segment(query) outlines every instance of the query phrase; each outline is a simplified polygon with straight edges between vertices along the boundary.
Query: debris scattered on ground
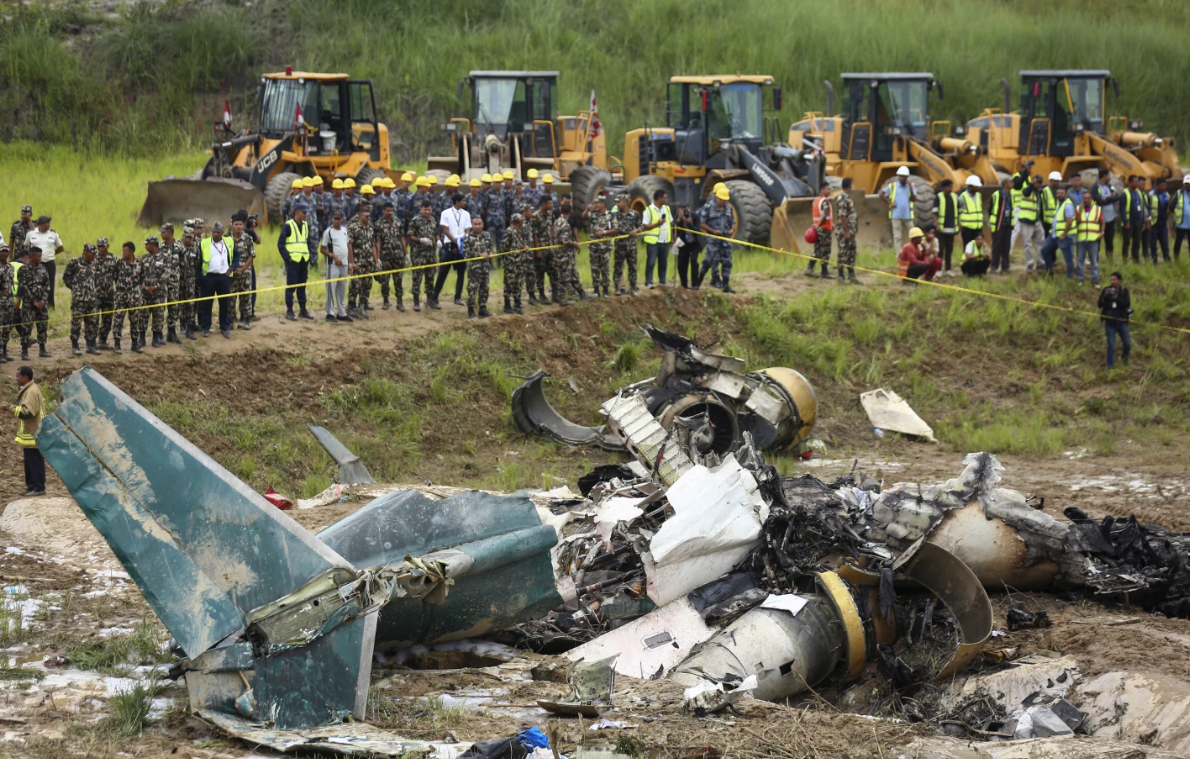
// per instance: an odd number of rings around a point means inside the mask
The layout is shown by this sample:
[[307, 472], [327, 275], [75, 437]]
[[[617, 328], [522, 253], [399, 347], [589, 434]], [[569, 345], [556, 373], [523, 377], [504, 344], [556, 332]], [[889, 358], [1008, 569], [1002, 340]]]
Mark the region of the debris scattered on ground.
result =
[[906, 401], [893, 391], [881, 388], [860, 394], [860, 402], [874, 428], [875, 435], [883, 437], [885, 431], [896, 432], [904, 435], [923, 439], [929, 442], [937, 442], [932, 429], [909, 405]]

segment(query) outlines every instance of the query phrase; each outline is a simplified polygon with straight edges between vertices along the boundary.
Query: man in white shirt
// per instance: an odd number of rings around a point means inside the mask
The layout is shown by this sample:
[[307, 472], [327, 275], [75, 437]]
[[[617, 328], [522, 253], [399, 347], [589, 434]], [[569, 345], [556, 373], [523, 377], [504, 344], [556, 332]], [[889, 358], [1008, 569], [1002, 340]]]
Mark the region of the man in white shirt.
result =
[[440, 262], [445, 264], [453, 262], [439, 267], [433, 298], [433, 308], [438, 306], [440, 294], [452, 267], [456, 273], [455, 294], [454, 301], [455, 305], [463, 306], [462, 294], [465, 278], [466, 265], [463, 261], [462, 245], [468, 230], [471, 226], [471, 216], [464, 206], [466, 197], [461, 193], [455, 193], [452, 198], [453, 206], [443, 211], [440, 218], [440, 227], [445, 238], [439, 257]]
[[[239, 256], [232, 239], [223, 235], [224, 230], [221, 222], [215, 221], [211, 229], [211, 237], [203, 239], [200, 245], [199, 272], [202, 298], [211, 298], [216, 296], [219, 304], [219, 323], [221, 332], [225, 338], [231, 338], [230, 295], [231, 282], [228, 272], [232, 269], [239, 267]], [[203, 336], [208, 337], [212, 324], [213, 299], [200, 302], [200, 324]]]
[[343, 215], [341, 211], [335, 211], [332, 218], [332, 224], [323, 233], [320, 244], [320, 251], [326, 260], [326, 321], [331, 322], [344, 321], [349, 322], [354, 321], [346, 314], [347, 282], [344, 278], [349, 275], [348, 252], [348, 235], [343, 223]]
[[37, 228], [27, 233], [25, 240], [25, 249], [38, 246], [42, 251], [42, 263], [49, 275], [49, 289], [48, 308], [54, 308], [54, 292], [56, 284], [55, 256], [63, 251], [63, 243], [57, 232], [49, 227], [52, 220], [50, 216], [42, 215], [35, 222]]

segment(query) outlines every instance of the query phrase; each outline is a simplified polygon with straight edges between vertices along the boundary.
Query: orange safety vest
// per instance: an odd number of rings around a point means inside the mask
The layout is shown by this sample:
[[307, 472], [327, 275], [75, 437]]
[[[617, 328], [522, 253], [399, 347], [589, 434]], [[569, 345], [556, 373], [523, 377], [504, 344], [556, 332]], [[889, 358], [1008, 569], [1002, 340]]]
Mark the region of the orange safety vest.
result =
[[833, 217], [829, 198], [820, 197], [816, 198], [813, 204], [813, 221], [815, 225], [826, 231], [833, 231]]

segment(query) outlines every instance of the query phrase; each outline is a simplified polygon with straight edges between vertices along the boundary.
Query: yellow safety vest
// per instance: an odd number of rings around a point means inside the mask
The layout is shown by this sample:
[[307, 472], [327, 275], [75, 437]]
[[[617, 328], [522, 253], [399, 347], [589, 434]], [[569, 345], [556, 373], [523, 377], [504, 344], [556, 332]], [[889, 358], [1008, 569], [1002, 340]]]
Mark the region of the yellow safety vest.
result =
[[1056, 237], [1064, 233], [1068, 235], [1074, 231], [1074, 227], [1076, 220], [1073, 214], [1068, 221], [1065, 216], [1065, 208], [1070, 205], [1073, 209], [1073, 203], [1068, 197], [1055, 209], [1054, 216], [1050, 219], [1055, 220], [1061, 219], [1053, 224], [1052, 234]]
[[1024, 195], [1022, 191], [1020, 202], [1016, 205], [1018, 221], [1034, 223], [1038, 220], [1038, 207], [1037, 192], [1035, 191], [1030, 195]]
[[969, 192], [963, 192], [959, 200], [959, 225], [966, 229], [974, 229], [979, 230], [983, 228], [982, 196], [977, 193], [973, 195]]
[[1159, 211], [1159, 199], [1155, 189], [1147, 193], [1150, 215], [1151, 222], [1155, 224]]
[[1098, 205], [1093, 204], [1089, 212], [1084, 206], [1081, 216], [1076, 216], [1077, 226], [1077, 242], [1097, 241], [1103, 237], [1103, 227], [1101, 222], [1102, 212]]
[[[1018, 172], [1013, 175], [1014, 185], [1012, 190], [1010, 190], [1010, 194], [1014, 208], [1019, 208], [1021, 204], [1021, 200], [1023, 196], [1023, 189], [1027, 182], [1027, 178], [1025, 177], [1023, 172]], [[1021, 179], [1021, 189], [1017, 189], [1015, 183], [1017, 179]]]
[[[889, 199], [889, 218], [891, 219], [896, 206], [896, 193], [900, 182], [894, 181], [890, 186], [888, 195]], [[914, 220], [915, 209], [911, 193], [909, 205], [910, 221]], [[905, 187], [909, 188], [912, 186], [907, 182]]]
[[286, 242], [286, 251], [291, 260], [301, 262], [309, 260], [308, 235], [309, 227], [308, 222], [302, 221], [300, 228], [295, 220], [289, 219], [286, 223], [289, 233]]
[[1052, 187], [1047, 184], [1042, 188], [1041, 211], [1043, 219], [1052, 219], [1056, 210], [1057, 204], [1056, 197]]
[[[201, 246], [201, 273], [204, 275], [208, 273], [211, 255], [211, 238], [207, 237], [202, 239]], [[232, 267], [234, 260], [234, 239], [229, 236], [224, 236], [220, 240], [225, 243], [227, 248], [229, 275], [233, 273]]]
[[1174, 222], [1175, 226], [1181, 225], [1183, 221], [1183, 198], [1187, 191], [1183, 189], [1178, 189], [1171, 197], [1170, 203], [1173, 214]]
[[13, 261], [11, 265], [12, 265], [14, 273], [13, 276], [12, 293], [14, 297], [18, 294], [19, 286], [19, 272], [23, 264], [17, 261]]
[[[993, 233], [997, 231], [999, 227], [998, 218], [1000, 214], [1000, 207], [1002, 203], [1002, 191], [998, 191], [993, 194], [990, 212], [988, 221], [990, 228]], [[1006, 220], [1011, 226], [1011, 219], [1006, 212]]]
[[655, 204], [650, 204], [645, 210], [643, 223], [644, 227], [655, 223], [659, 220], [663, 221], [660, 225], [645, 233], [644, 238], [646, 245], [654, 245], [659, 242], [670, 243], [670, 224], [672, 220], [672, 216], [668, 206], [663, 206], [659, 211]]
[[951, 192], [946, 192], [939, 195], [939, 206], [937, 224], [940, 228], [945, 226], [949, 205], [949, 215], [954, 216], [957, 225], [958, 217], [958, 199], [955, 193]]

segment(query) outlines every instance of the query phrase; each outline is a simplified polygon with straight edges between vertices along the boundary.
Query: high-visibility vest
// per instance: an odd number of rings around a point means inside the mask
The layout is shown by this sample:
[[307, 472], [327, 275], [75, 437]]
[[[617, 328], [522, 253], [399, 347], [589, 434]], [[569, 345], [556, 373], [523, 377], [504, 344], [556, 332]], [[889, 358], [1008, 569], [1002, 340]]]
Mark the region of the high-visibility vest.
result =
[[286, 223], [289, 232], [286, 242], [286, 251], [290, 259], [296, 262], [303, 262], [309, 259], [308, 237], [309, 229], [308, 221], [303, 221], [300, 226], [294, 219], [289, 219]]
[[1031, 195], [1025, 195], [1022, 193], [1020, 201], [1016, 206], [1017, 210], [1017, 217], [1019, 221], [1030, 223], [1036, 223], [1038, 219], [1038, 201], [1037, 197], [1038, 193], [1035, 190]]
[[670, 236], [672, 216], [668, 206], [664, 206], [659, 210], [655, 204], [651, 204], [645, 208], [643, 225], [647, 226], [661, 220], [661, 224], [645, 233], [644, 238], [646, 245], [654, 245], [659, 242], [668, 243], [672, 240]]
[[1143, 206], [1144, 199], [1144, 191], [1139, 189], [1134, 190], [1129, 188], [1124, 190], [1123, 194], [1125, 199], [1125, 209], [1122, 215], [1125, 225], [1131, 221], [1131, 216], [1134, 199], [1133, 198], [1134, 192]]
[[1157, 220], [1159, 212], [1159, 198], [1155, 189], [1147, 193], [1150, 213], [1150, 220], [1155, 224]]
[[[1004, 195], [1003, 191], [998, 191], [993, 194], [989, 217], [990, 230], [994, 233], [1000, 228], [1000, 219], [1001, 207]], [[1005, 209], [1005, 219], [1011, 226], [1011, 220], [1008, 209]]]
[[830, 199], [819, 196], [814, 200], [812, 208], [814, 225], [819, 226], [825, 231], [829, 231], [833, 230], [833, 220]]
[[[1013, 188], [1010, 192], [1011, 199], [1014, 207], [1019, 209], [1023, 195], [1023, 188], [1028, 183], [1028, 179], [1023, 172], [1019, 171], [1013, 175], [1014, 184]], [[1021, 182], [1021, 189], [1017, 189], [1015, 184], [1018, 177]]]
[[[209, 270], [211, 255], [211, 248], [212, 238], [207, 237], [202, 239], [200, 247], [201, 251], [201, 272], [204, 276]], [[234, 239], [229, 236], [225, 236], [220, 239], [225, 243], [227, 249], [229, 273], [231, 273], [234, 259]]]
[[1042, 188], [1041, 209], [1042, 219], [1052, 219], [1056, 210], [1057, 204], [1056, 196], [1051, 186], [1047, 184]]
[[983, 225], [982, 196], [977, 193], [964, 192], [959, 199], [959, 225], [966, 229], [982, 229]]
[[947, 227], [946, 221], [948, 216], [953, 217], [957, 224], [958, 216], [958, 198], [956, 194], [952, 192], [947, 192], [938, 195], [939, 206], [937, 224], [940, 228]]
[[1076, 215], [1077, 229], [1077, 241], [1081, 242], [1096, 241], [1103, 237], [1102, 210], [1098, 205], [1092, 203], [1091, 210], [1081, 207], [1081, 214]]
[[1186, 194], [1186, 190], [1180, 188], [1172, 195], [1170, 203], [1172, 208], [1175, 226], [1180, 226], [1183, 222], [1183, 199]]
[[12, 293], [14, 297], [18, 294], [19, 286], [19, 272], [23, 265], [20, 261], [12, 261], [13, 275]]
[[1065, 216], [1065, 207], [1070, 206], [1073, 210], [1073, 202], [1067, 197], [1055, 210], [1054, 216], [1050, 218], [1053, 222], [1052, 234], [1056, 237], [1064, 233], [1068, 235], [1074, 231], [1075, 217], [1072, 215], [1068, 221]]
[[[889, 218], [891, 219], [896, 206], [896, 192], [901, 183], [894, 181], [890, 186], [888, 194], [889, 200]], [[909, 209], [911, 222], [914, 218], [914, 205], [912, 199], [912, 194], [910, 194]], [[907, 181], [906, 185], [907, 189], [912, 188]]]

